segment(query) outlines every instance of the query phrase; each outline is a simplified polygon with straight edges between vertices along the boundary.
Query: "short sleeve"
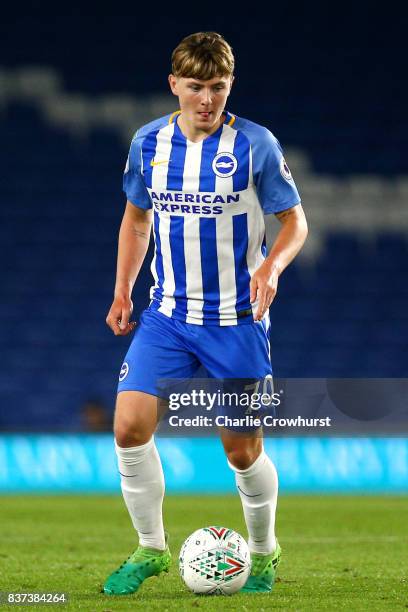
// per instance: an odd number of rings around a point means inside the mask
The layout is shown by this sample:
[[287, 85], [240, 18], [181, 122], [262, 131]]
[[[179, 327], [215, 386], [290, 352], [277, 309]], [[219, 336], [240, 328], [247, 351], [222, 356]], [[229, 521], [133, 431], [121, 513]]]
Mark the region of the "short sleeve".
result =
[[143, 209], [148, 209], [152, 208], [152, 204], [143, 178], [141, 167], [141, 147], [143, 139], [138, 136], [137, 132], [132, 141], [129, 152], [123, 177], [123, 189], [129, 201], [136, 206]]
[[253, 163], [253, 176], [259, 201], [265, 214], [277, 213], [297, 205], [301, 202], [300, 196], [288, 166], [287, 166], [280, 143], [265, 127], [253, 143], [252, 149]]

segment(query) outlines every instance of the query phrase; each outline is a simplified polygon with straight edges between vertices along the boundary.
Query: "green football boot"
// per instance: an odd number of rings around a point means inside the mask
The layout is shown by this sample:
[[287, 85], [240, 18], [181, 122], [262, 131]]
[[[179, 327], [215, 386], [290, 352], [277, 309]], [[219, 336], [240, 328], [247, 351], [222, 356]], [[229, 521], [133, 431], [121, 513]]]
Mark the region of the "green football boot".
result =
[[275, 581], [277, 569], [281, 559], [281, 547], [276, 539], [276, 549], [273, 553], [266, 555], [255, 553], [251, 553], [251, 573], [245, 585], [241, 588], [240, 592], [256, 593], [257, 592], [269, 592], [271, 591]]
[[166, 547], [164, 551], [147, 547], [139, 546], [133, 554], [114, 572], [108, 577], [103, 587], [103, 593], [110, 595], [125, 595], [133, 593], [137, 591], [144, 580], [152, 576], [157, 576], [162, 572], [168, 572], [171, 561], [171, 554], [168, 545], [168, 537], [166, 533]]

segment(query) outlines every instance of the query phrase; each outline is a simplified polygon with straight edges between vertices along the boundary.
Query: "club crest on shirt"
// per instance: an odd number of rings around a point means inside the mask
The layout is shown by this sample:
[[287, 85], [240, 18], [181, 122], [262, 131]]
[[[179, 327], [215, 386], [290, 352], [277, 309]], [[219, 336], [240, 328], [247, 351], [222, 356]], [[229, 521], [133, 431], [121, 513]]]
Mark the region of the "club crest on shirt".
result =
[[288, 181], [292, 181], [293, 180], [290, 169], [289, 168], [286, 162], [284, 157], [282, 157], [280, 161], [280, 172], [283, 178]]
[[236, 157], [232, 153], [226, 152], [219, 152], [214, 158], [212, 164], [212, 168], [215, 174], [219, 177], [224, 178], [232, 176], [236, 172], [238, 164]]
[[127, 362], [124, 362], [122, 365], [119, 376], [119, 381], [122, 382], [126, 377], [129, 371], [129, 366]]

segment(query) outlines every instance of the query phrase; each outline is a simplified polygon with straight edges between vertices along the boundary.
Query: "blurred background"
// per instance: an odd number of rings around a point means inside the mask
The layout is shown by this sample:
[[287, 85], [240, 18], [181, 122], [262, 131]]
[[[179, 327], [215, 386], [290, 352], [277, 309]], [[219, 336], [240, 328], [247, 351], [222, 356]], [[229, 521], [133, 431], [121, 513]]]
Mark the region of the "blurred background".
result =
[[[4, 460], [0, 481], [4, 490], [15, 490], [17, 473], [21, 487], [53, 488], [53, 474], [66, 473], [66, 488], [88, 487], [94, 469], [100, 470], [100, 488], [116, 488], [111, 435], [95, 437], [99, 446], [90, 447], [74, 433], [111, 431], [117, 376], [130, 338], [115, 338], [105, 324], [114, 286], [118, 231], [125, 204], [121, 177], [133, 133], [143, 123], [177, 109], [177, 100], [168, 93], [171, 51], [185, 35], [201, 30], [218, 30], [232, 45], [236, 59], [236, 79], [227, 109], [268, 127], [280, 141], [300, 192], [309, 223], [309, 237], [303, 252], [283, 275], [271, 313], [272, 363], [276, 377], [404, 379], [408, 374], [408, 159], [407, 85], [401, 74], [405, 50], [404, 19], [370, 10], [320, 5], [299, 9], [280, 4], [267, 13], [202, 15], [200, 9], [154, 17], [141, 10], [137, 16], [69, 15], [6, 15], [0, 26], [0, 132], [1, 136], [0, 233], [2, 272], [0, 308], [0, 430], [0, 455]], [[390, 478], [386, 448], [394, 448], [400, 463], [395, 488], [407, 488], [408, 476], [406, 439], [343, 441], [348, 453], [372, 453], [385, 467], [372, 487], [387, 488]], [[162, 449], [179, 489], [200, 488], [187, 441], [162, 440]], [[148, 302], [150, 251], [133, 294], [135, 320]], [[291, 463], [305, 461], [307, 440], [292, 440]], [[350, 473], [341, 480], [319, 481], [314, 486], [350, 487]], [[319, 465], [329, 440], [315, 441], [314, 468]], [[72, 474], [79, 455], [91, 471]], [[406, 395], [399, 405], [399, 423], [406, 424]], [[279, 223], [268, 218], [268, 240], [272, 240]], [[184, 455], [186, 469], [175, 469], [171, 460]], [[32, 461], [38, 465], [37, 482], [27, 467]], [[59, 442], [43, 433], [60, 433]], [[271, 452], [279, 453], [280, 439]], [[287, 484], [293, 476], [288, 468]]]

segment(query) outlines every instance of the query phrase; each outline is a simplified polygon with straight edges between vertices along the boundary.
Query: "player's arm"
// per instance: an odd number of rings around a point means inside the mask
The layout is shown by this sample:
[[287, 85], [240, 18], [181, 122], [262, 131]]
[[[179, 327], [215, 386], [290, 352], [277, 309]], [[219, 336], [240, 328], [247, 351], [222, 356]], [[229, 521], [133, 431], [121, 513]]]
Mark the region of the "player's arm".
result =
[[113, 302], [106, 319], [108, 325], [116, 335], [126, 335], [134, 329], [136, 322], [129, 322], [133, 307], [131, 299], [132, 290], [147, 252], [150, 238], [152, 219], [152, 211], [139, 208], [128, 201], [127, 202], [119, 233], [116, 281]]
[[306, 218], [301, 204], [275, 214], [281, 224], [281, 228], [271, 249], [267, 257], [263, 263], [252, 276], [250, 286], [250, 297], [251, 303], [255, 302], [258, 297], [259, 302], [257, 312], [254, 318], [259, 322], [270, 306], [277, 292], [278, 279], [283, 270], [288, 266], [298, 253], [302, 247], [306, 239], [308, 231]]

